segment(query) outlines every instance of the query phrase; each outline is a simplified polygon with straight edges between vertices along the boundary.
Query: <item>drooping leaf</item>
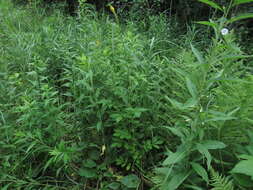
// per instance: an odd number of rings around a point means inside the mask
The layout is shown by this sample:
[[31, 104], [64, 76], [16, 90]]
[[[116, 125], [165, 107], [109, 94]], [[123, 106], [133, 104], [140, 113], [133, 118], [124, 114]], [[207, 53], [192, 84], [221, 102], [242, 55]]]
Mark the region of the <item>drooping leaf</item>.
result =
[[186, 77], [186, 83], [188, 90], [193, 98], [196, 98], [197, 96], [197, 89], [195, 85], [190, 79], [189, 77]]
[[206, 4], [210, 6], [215, 9], [217, 9], [223, 12], [224, 11], [223, 8], [213, 1], [209, 0], [198, 0], [198, 1]]
[[191, 44], [191, 47], [192, 51], [200, 64], [203, 64], [204, 63], [204, 59], [200, 52]]
[[206, 147], [201, 144], [197, 143], [196, 145], [198, 145], [196, 147], [199, 152], [207, 159], [207, 168], [209, 169], [211, 165], [211, 161], [212, 159], [211, 155]]
[[226, 22], [231, 23], [241, 20], [246, 19], [253, 18], [253, 13], [247, 13], [233, 17]]
[[204, 25], [209, 26], [214, 28], [214, 29], [218, 27], [216, 23], [208, 21], [198, 21], [195, 23]]
[[242, 4], [249, 3], [253, 2], [253, 0], [234, 0], [233, 6], [241, 5]]
[[208, 177], [208, 173], [206, 171], [200, 164], [193, 162], [192, 161], [191, 165], [193, 169], [198, 175], [202, 177], [202, 179], [206, 181], [208, 184], [209, 180]]

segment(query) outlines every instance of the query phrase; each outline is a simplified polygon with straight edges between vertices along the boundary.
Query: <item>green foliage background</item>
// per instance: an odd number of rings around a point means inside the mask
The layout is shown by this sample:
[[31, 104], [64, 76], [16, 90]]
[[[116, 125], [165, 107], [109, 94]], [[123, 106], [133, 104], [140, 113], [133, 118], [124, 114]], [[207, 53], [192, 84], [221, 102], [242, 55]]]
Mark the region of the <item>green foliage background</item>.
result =
[[[10, 1], [0, 1], [0, 167], [0, 190], [15, 189], [19, 190], [40, 189], [46, 190], [61, 189], [95, 189], [104, 190], [159, 189], [164, 190], [183, 189], [210, 189], [215, 190], [238, 189], [252, 189], [253, 153], [252, 149], [253, 97], [252, 56], [243, 52], [253, 53], [248, 47], [253, 45], [239, 39], [241, 33], [231, 28], [228, 35], [222, 36], [220, 30], [224, 23], [222, 19], [217, 18], [223, 15], [214, 10], [194, 15], [192, 11], [200, 8], [213, 10], [206, 5], [195, 1], [132, 1], [105, 2], [115, 7], [116, 11], [114, 15], [102, 12], [97, 13], [94, 8], [82, 3], [73, 17], [63, 12], [65, 5], [53, 4], [49, 10], [39, 1], [29, 1], [24, 5], [19, 5]], [[192, 24], [187, 29], [180, 27], [182, 22], [188, 20], [188, 16], [193, 20], [213, 20], [215, 36], [212, 30]], [[229, 17], [246, 9], [231, 10]], [[181, 20], [174, 19], [173, 14], [178, 15]], [[243, 4], [249, 12], [252, 7], [247, 7]], [[157, 14], [166, 10], [170, 10], [162, 14]]]

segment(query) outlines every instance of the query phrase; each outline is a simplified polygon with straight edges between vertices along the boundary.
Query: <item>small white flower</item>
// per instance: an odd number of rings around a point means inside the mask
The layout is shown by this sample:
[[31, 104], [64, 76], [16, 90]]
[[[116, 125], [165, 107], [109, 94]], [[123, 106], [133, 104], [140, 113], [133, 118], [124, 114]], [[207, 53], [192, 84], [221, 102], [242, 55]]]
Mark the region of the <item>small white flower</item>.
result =
[[230, 32], [229, 31], [227, 28], [223, 28], [221, 31], [222, 36], [223, 35], [226, 35]]

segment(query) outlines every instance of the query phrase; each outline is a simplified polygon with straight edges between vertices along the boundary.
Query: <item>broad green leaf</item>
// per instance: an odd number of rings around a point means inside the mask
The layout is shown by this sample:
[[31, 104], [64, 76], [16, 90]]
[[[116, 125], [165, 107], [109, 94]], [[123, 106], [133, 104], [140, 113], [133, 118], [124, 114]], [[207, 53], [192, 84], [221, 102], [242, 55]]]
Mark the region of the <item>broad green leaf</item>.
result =
[[161, 188], [161, 190], [176, 190], [187, 178], [191, 173], [191, 171], [184, 171], [186, 172], [181, 172], [174, 175], [173, 176], [168, 182], [164, 183], [164, 184]]
[[223, 8], [216, 3], [210, 0], [198, 0], [198, 1], [206, 4], [210, 6], [215, 9], [217, 9], [223, 12], [224, 11]]
[[188, 90], [193, 98], [196, 98], [197, 96], [197, 89], [195, 85], [190, 79], [191, 78], [186, 77], [186, 83]]
[[232, 173], [233, 178], [235, 179], [238, 184], [244, 187], [253, 187], [253, 182], [249, 176], [237, 173]]
[[206, 171], [200, 164], [192, 162], [191, 164], [193, 169], [198, 175], [202, 177], [202, 179], [206, 181], [208, 183], [209, 183], [208, 174]]
[[253, 2], [253, 0], [234, 0], [233, 6], [236, 6], [242, 4], [249, 3]]
[[201, 143], [205, 148], [209, 150], [212, 149], [222, 149], [226, 147], [226, 146], [223, 142], [214, 140], [208, 140], [201, 142]]
[[207, 163], [208, 171], [211, 165], [211, 161], [212, 159], [211, 155], [206, 147], [201, 144], [197, 143], [196, 145], [198, 145], [196, 147], [199, 152], [207, 159]]
[[187, 156], [189, 147], [187, 146], [182, 146], [180, 147], [179, 147], [177, 151], [174, 153], [172, 153], [164, 160], [163, 165], [169, 165], [174, 164], [179, 162]]
[[8, 187], [12, 185], [12, 183], [10, 183], [6, 185], [1, 188], [1, 190], [8, 190], [10, 188]]
[[250, 159], [250, 156], [247, 160], [243, 160], [241, 161], [237, 164], [236, 165], [231, 171], [233, 173], [238, 173], [247, 175], [251, 177], [253, 181], [253, 159], [252, 155]]
[[237, 156], [241, 159], [249, 160], [253, 159], [253, 156], [244, 154]]
[[97, 174], [96, 175], [96, 170], [95, 169], [85, 168], [81, 168], [78, 173], [79, 173], [80, 176], [87, 178], [92, 178], [96, 176]]
[[90, 159], [88, 159], [83, 162], [83, 166], [87, 168], [92, 168], [96, 167], [96, 163], [92, 160]]
[[106, 186], [110, 189], [115, 190], [119, 190], [120, 188], [120, 183], [114, 182], [111, 183]]
[[181, 151], [183, 152], [176, 151], [178, 152], [173, 153], [166, 158], [163, 163], [163, 165], [169, 165], [174, 164], [179, 162], [186, 157], [187, 153], [187, 151]]
[[200, 52], [191, 44], [191, 47], [192, 51], [196, 57], [199, 63], [202, 64], [204, 63], [204, 60]]
[[140, 179], [135, 175], [133, 174], [129, 174], [131, 175], [128, 175], [124, 177], [120, 180], [122, 184], [126, 186], [128, 188], [136, 188], [138, 187], [140, 183]]
[[241, 20], [246, 19], [253, 18], [253, 13], [246, 13], [241, 15], [233, 17], [227, 21], [229, 22], [227, 23], [231, 23]]

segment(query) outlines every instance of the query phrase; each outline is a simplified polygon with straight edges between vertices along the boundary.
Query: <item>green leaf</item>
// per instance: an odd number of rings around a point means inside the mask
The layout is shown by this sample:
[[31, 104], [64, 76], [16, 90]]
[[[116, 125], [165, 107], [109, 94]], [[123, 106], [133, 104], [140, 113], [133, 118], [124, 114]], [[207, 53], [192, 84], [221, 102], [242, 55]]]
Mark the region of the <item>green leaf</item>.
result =
[[253, 182], [249, 176], [241, 174], [236, 173], [232, 173], [233, 178], [235, 179], [238, 184], [244, 187], [253, 187]]
[[208, 21], [199, 21], [195, 22], [195, 23], [204, 25], [212, 27], [215, 29], [218, 28], [218, 25], [215, 23]]
[[229, 22], [227, 23], [231, 23], [241, 20], [246, 19], [253, 18], [253, 13], [246, 13], [241, 15], [233, 17], [227, 21]]
[[214, 149], [212, 150], [218, 149], [222, 149], [226, 147], [226, 146], [223, 142], [214, 140], [207, 140], [200, 143], [205, 147], [205, 148], [209, 150], [210, 149]]
[[140, 183], [140, 179], [135, 175], [133, 174], [129, 174], [131, 175], [128, 175], [124, 177], [120, 180], [122, 184], [126, 186], [128, 188], [136, 188], [138, 187]]
[[193, 98], [196, 99], [197, 95], [197, 89], [195, 85], [190, 79], [191, 78], [186, 77], [186, 83], [188, 90]]
[[113, 190], [118, 190], [120, 188], [120, 184], [116, 182], [113, 182], [109, 184], [108, 183], [107, 187]]
[[87, 178], [94, 178], [97, 174], [96, 175], [96, 170], [88, 168], [81, 168], [78, 173], [79, 173], [80, 176]]
[[187, 178], [191, 173], [191, 171], [184, 171], [186, 172], [181, 172], [174, 175], [173, 176], [168, 182], [164, 183], [164, 184], [161, 189], [162, 190], [176, 190]]
[[200, 164], [192, 162], [191, 164], [193, 169], [198, 175], [202, 177], [202, 179], [206, 181], [208, 183], [209, 183], [208, 174], [206, 171]]
[[168, 100], [169, 100], [173, 107], [177, 109], [183, 110], [196, 106], [198, 102], [197, 98], [190, 98], [184, 103], [178, 102], [177, 100], [170, 98], [166, 96], [164, 97]]
[[197, 97], [192, 98], [194, 97], [190, 98], [183, 104], [184, 109], [195, 107], [198, 103], [198, 101]]
[[182, 104], [184, 103], [181, 103], [174, 99], [170, 98], [166, 96], [164, 97], [168, 100], [169, 100], [173, 107], [179, 109], [185, 109], [184, 105]]
[[179, 162], [187, 156], [189, 148], [189, 146], [182, 146], [178, 148], [178, 150], [174, 153], [172, 153], [164, 160], [163, 165], [169, 165], [174, 164]]
[[191, 44], [191, 47], [192, 51], [200, 64], [203, 64], [204, 62], [204, 60], [200, 52]]
[[233, 173], [238, 173], [247, 175], [251, 177], [253, 181], [253, 156], [250, 157], [249, 156], [247, 160], [243, 160], [241, 161], [237, 164], [236, 165], [231, 171]]
[[185, 138], [185, 136], [180, 129], [181, 128], [172, 127], [164, 126], [164, 128], [168, 129], [175, 135], [181, 138]]
[[223, 12], [224, 11], [223, 8], [216, 3], [210, 0], [198, 0], [198, 1], [208, 5], [215, 9], [217, 9]]
[[199, 152], [207, 159], [207, 163], [208, 171], [211, 165], [211, 161], [212, 159], [211, 155], [206, 147], [201, 144], [197, 143], [196, 145], [198, 145], [196, 147]]
[[92, 168], [96, 167], [96, 163], [92, 160], [90, 159], [88, 159], [83, 162], [83, 166], [87, 168]]
[[249, 3], [253, 2], [253, 0], [234, 0], [233, 6], [236, 6], [242, 4]]
[[187, 185], [186, 183], [185, 188], [186, 186], [187, 190], [189, 189], [190, 190], [190, 189], [195, 190], [205, 190], [202, 188], [195, 185], [197, 184], [191, 185]]

